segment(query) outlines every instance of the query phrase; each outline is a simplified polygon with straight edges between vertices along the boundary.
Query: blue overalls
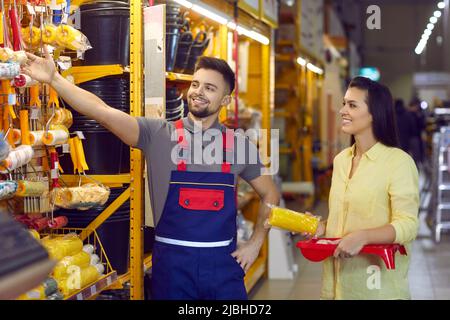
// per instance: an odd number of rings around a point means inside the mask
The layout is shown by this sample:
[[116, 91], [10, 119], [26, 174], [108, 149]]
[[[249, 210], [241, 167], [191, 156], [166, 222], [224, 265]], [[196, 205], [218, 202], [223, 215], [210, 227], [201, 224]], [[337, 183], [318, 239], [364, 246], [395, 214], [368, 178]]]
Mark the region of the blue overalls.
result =
[[[236, 248], [236, 209], [234, 176], [230, 171], [230, 164], [224, 160], [221, 172], [195, 172], [186, 170], [186, 161], [178, 159], [177, 171], [172, 171], [169, 190], [161, 218], [155, 229], [155, 242], [153, 252], [152, 281], [152, 298], [156, 300], [178, 299], [183, 300], [237, 300], [248, 299], [243, 279], [245, 274], [242, 268], [231, 254]], [[178, 136], [178, 146], [185, 150], [190, 150], [184, 135], [183, 121], [179, 120], [175, 124]], [[232, 152], [234, 141], [232, 130], [223, 135], [224, 152]]]

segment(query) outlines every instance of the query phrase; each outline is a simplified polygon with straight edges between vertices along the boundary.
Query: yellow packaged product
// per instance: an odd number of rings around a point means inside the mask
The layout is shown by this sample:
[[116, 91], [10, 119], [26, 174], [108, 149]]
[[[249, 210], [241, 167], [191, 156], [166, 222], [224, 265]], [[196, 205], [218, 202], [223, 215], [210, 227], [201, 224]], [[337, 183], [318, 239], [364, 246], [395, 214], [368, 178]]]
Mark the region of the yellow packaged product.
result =
[[273, 226], [293, 232], [315, 234], [319, 224], [320, 217], [314, 216], [309, 215], [284, 208], [279, 207], [275, 206], [271, 206], [271, 211], [269, 219], [269, 224]]
[[60, 260], [54, 269], [53, 272], [54, 277], [58, 279], [66, 278], [69, 276], [67, 272], [68, 267], [74, 265], [75, 265], [81, 268], [85, 268], [89, 266], [90, 264], [91, 256], [87, 253], [83, 251], [80, 252], [72, 256], [68, 256], [64, 257], [61, 261]]

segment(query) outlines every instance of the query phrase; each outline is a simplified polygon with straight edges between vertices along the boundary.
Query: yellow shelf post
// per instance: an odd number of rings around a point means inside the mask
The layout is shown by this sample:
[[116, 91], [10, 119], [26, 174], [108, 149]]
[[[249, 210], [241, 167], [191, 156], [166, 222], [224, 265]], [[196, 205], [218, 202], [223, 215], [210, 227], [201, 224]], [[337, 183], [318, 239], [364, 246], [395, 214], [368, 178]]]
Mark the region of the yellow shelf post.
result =
[[[131, 177], [130, 190], [130, 298], [133, 300], [141, 300], [144, 298], [143, 285], [143, 279], [144, 275], [143, 266], [143, 185], [143, 160], [142, 153], [139, 149], [131, 148], [130, 153], [130, 173]], [[130, 115], [137, 117], [142, 116], [142, 98], [143, 80], [142, 76], [143, 72], [143, 17], [142, 1], [138, 0], [130, 0], [130, 100]]]

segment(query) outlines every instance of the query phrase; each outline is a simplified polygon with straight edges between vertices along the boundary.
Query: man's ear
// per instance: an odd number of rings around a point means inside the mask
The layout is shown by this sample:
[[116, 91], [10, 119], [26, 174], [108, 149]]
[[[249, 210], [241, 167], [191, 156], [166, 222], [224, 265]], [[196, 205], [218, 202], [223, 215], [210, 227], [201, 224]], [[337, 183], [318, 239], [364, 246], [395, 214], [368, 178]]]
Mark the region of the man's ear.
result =
[[231, 102], [231, 97], [230, 95], [226, 95], [222, 100], [221, 104], [222, 106], [226, 106], [230, 104]]

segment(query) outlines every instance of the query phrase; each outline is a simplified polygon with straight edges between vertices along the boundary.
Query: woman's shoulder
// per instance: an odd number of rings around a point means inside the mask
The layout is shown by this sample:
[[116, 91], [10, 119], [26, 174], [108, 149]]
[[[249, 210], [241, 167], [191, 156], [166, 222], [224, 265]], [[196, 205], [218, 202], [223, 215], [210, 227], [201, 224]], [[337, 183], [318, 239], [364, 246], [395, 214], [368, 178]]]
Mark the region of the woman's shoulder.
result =
[[383, 161], [385, 161], [390, 164], [394, 166], [407, 163], [412, 164], [416, 165], [412, 157], [406, 152], [401, 149], [396, 147], [392, 147], [384, 146], [385, 154]]
[[353, 146], [349, 146], [351, 147], [348, 147], [339, 152], [334, 158], [334, 161], [337, 162], [342, 161], [348, 158], [351, 158], [352, 156], [352, 152]]

